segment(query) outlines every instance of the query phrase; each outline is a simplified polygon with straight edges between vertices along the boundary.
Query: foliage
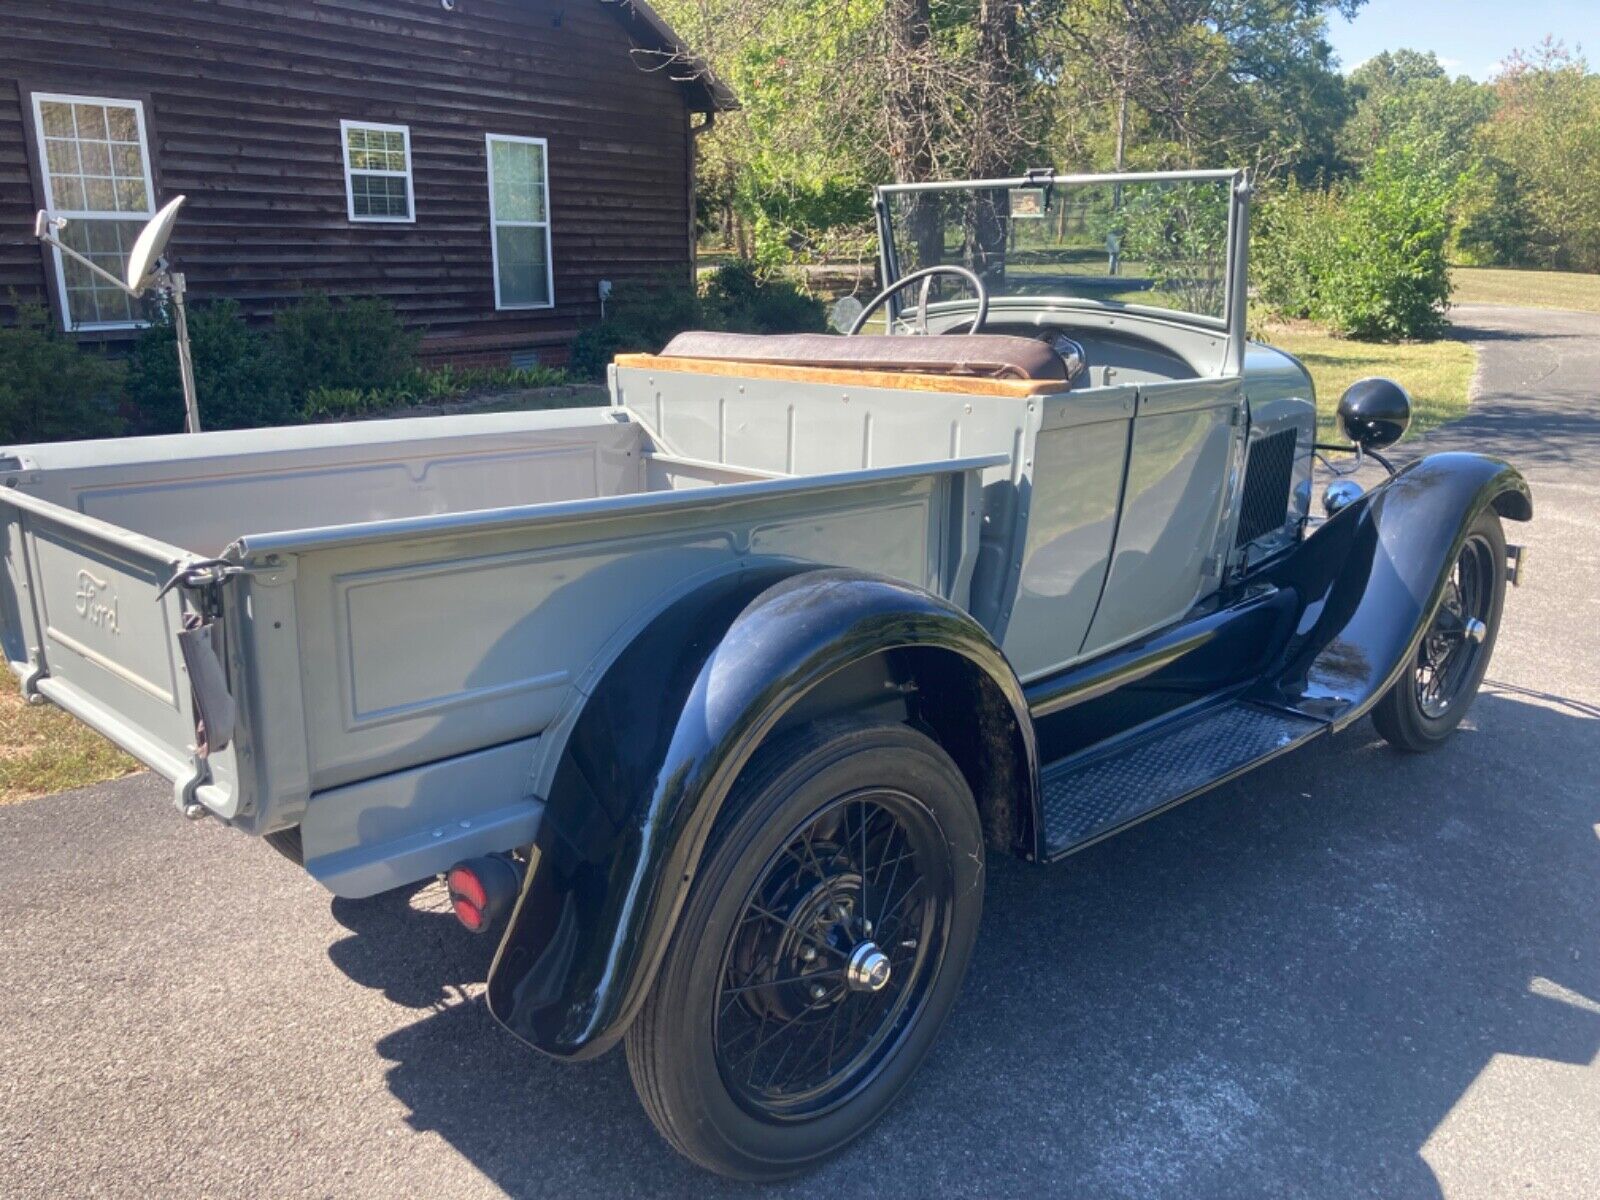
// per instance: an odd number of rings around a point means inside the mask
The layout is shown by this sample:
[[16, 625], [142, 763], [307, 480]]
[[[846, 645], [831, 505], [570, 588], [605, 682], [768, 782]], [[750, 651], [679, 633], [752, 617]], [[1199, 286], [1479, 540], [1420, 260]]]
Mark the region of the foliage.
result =
[[[261, 335], [249, 328], [237, 304], [230, 300], [195, 304], [187, 310], [191, 355], [202, 428], [211, 429], [246, 428], [292, 421], [295, 408], [283, 374]], [[164, 313], [136, 339], [127, 369], [126, 394], [137, 412], [141, 432], [177, 432], [183, 430], [185, 418], [178, 362], [170, 314]]]
[[1058, 165], [1087, 168], [1213, 166], [1240, 161], [1269, 171], [1289, 165], [1304, 180], [1334, 166], [1334, 136], [1347, 111], [1346, 91], [1325, 35], [1325, 16], [1332, 11], [1351, 16], [1363, 0], [1061, 0], [1041, 44], [1057, 102], [1051, 144]]
[[76, 343], [58, 331], [48, 312], [40, 305], [17, 304], [18, 322], [16, 328], [0, 328], [0, 441], [29, 442], [116, 435], [122, 427], [113, 405], [119, 374], [117, 367], [98, 354], [78, 348]]
[[706, 279], [701, 300], [701, 320], [706, 328], [754, 333], [819, 332], [827, 329], [826, 309], [820, 300], [803, 292], [792, 283], [775, 275], [762, 275], [752, 263], [735, 261], [722, 265]]
[[1365, 166], [1382, 146], [1399, 143], [1430, 154], [1440, 169], [1456, 175], [1470, 169], [1477, 158], [1476, 135], [1494, 108], [1494, 91], [1464, 76], [1451, 80], [1434, 54], [1404, 50], [1380, 53], [1351, 73], [1350, 84], [1357, 101], [1337, 140], [1342, 155], [1359, 168]]
[[1134, 188], [1119, 215], [1122, 255], [1141, 264], [1153, 280], [1155, 288], [1170, 295], [1177, 306], [1186, 311], [1222, 317], [1227, 274], [1224, 260], [1228, 244], [1229, 194], [1213, 183]]
[[1498, 106], [1484, 130], [1485, 147], [1515, 176], [1526, 202], [1527, 238], [1525, 256], [1542, 265], [1600, 272], [1600, 76], [1590, 72], [1585, 59], [1548, 40], [1531, 55], [1513, 54], [1495, 85]]
[[1254, 277], [1262, 303], [1276, 315], [1313, 320], [1354, 338], [1387, 340], [1436, 336], [1442, 329], [1451, 287], [1446, 253], [1453, 182], [1402, 146], [1380, 148], [1357, 183], [1323, 192], [1290, 188], [1267, 204], [1253, 248]]
[[1264, 196], [1253, 221], [1250, 272], [1259, 300], [1268, 311], [1286, 319], [1313, 320], [1323, 317], [1322, 288], [1334, 272], [1343, 217], [1343, 204], [1337, 191], [1302, 187], [1291, 179], [1283, 190]]
[[334, 303], [325, 295], [314, 292], [275, 314], [271, 329], [269, 352], [287, 394], [298, 402], [318, 388], [361, 388], [382, 390], [392, 386], [413, 369], [418, 336], [403, 328], [391, 303], [381, 298], [353, 298]]
[[698, 327], [756, 333], [820, 331], [827, 327], [825, 305], [774, 273], [761, 272], [753, 263], [737, 261], [722, 265], [708, 277], [700, 294], [671, 278], [619, 286], [613, 291], [605, 320], [580, 332], [572, 347], [570, 365], [575, 374], [586, 379], [600, 377], [617, 353], [657, 352], [678, 333]]
[[[190, 336], [202, 424], [206, 428], [237, 428], [370, 415], [421, 403], [452, 401], [476, 392], [554, 386], [566, 381], [565, 373], [551, 368], [418, 368], [413, 361], [415, 336], [401, 329], [387, 301], [353, 300], [334, 305], [324, 296], [312, 296], [279, 312], [267, 330], [251, 329], [233, 301], [198, 305], [189, 311]], [[183, 427], [183, 414], [172, 328], [165, 319], [147, 329], [135, 344], [125, 388], [147, 431], [175, 431]]]
[[391, 384], [378, 388], [323, 386], [312, 389], [305, 398], [300, 414], [306, 421], [334, 420], [373, 415], [419, 404], [451, 402], [476, 393], [555, 387], [568, 382], [565, 372], [554, 368], [539, 366], [525, 368], [505, 367], [459, 368], [448, 365], [435, 369], [414, 369]]
[[618, 353], [656, 352], [675, 335], [698, 324], [700, 308], [698, 298], [688, 284], [673, 277], [661, 277], [651, 280], [618, 283], [614, 288], [603, 320], [580, 331], [571, 348], [569, 364], [574, 374], [582, 378], [599, 378], [609, 364]]

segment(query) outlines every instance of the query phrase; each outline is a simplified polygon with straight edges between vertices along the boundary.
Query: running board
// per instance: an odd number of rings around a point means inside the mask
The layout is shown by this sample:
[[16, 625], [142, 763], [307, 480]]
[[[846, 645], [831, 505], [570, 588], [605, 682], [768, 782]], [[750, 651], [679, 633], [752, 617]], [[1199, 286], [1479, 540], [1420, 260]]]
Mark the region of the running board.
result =
[[1053, 764], [1042, 775], [1045, 857], [1057, 859], [1229, 780], [1305, 742], [1329, 727], [1321, 720], [1233, 700], [1192, 712]]

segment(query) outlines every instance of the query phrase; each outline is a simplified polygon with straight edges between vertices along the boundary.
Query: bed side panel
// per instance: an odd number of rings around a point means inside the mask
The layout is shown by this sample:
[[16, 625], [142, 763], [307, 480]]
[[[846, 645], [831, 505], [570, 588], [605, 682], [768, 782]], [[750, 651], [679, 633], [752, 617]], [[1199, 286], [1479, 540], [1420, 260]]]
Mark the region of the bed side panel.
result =
[[776, 557], [872, 570], [940, 592], [948, 587], [962, 538], [949, 536], [955, 518], [948, 501], [961, 476], [925, 475], [792, 495], [727, 499], [670, 515], [642, 509], [605, 517], [450, 533], [414, 540], [348, 544], [298, 555], [295, 584], [312, 791], [538, 734], [554, 721], [597, 660], [673, 593], [697, 579]]

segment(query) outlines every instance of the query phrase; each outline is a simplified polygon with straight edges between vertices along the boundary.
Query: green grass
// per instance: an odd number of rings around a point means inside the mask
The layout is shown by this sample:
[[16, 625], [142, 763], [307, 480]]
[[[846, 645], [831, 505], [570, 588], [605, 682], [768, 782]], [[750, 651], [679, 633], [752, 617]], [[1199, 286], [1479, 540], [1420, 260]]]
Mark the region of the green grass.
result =
[[24, 701], [12, 680], [0, 680], [0, 804], [13, 803], [116, 778], [141, 769], [140, 764], [83, 724], [52, 705], [29, 705]]
[[1600, 312], [1600, 275], [1565, 272], [1510, 269], [1457, 267], [1452, 269], [1453, 301], [1460, 303], [1488, 303], [1515, 306]]
[[1424, 343], [1365, 343], [1339, 338], [1310, 327], [1267, 325], [1257, 333], [1260, 340], [1297, 356], [1312, 374], [1317, 397], [1319, 430], [1330, 434], [1334, 411], [1344, 390], [1358, 379], [1374, 375], [1392, 378], [1406, 388], [1413, 400], [1413, 420], [1407, 439], [1466, 414], [1469, 388], [1475, 368], [1475, 351], [1465, 343], [1447, 340]]

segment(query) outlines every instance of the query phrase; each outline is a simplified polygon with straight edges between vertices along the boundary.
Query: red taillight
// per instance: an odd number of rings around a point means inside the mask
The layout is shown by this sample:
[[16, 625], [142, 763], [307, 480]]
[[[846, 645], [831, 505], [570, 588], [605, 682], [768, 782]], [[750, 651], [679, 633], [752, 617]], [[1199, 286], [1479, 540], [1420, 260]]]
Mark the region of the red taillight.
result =
[[481, 933], [512, 906], [521, 887], [522, 873], [520, 865], [508, 855], [489, 855], [462, 861], [450, 869], [445, 878], [453, 911], [464, 927], [475, 933]]
[[469, 866], [458, 865], [448, 873], [447, 883], [453, 899], [460, 898], [468, 900], [475, 909], [480, 911], [487, 905], [487, 893], [482, 882]]
[[482, 910], [472, 904], [465, 896], [453, 898], [452, 903], [454, 912], [460, 922], [472, 932], [477, 932], [481, 930], [484, 924], [484, 916]]

